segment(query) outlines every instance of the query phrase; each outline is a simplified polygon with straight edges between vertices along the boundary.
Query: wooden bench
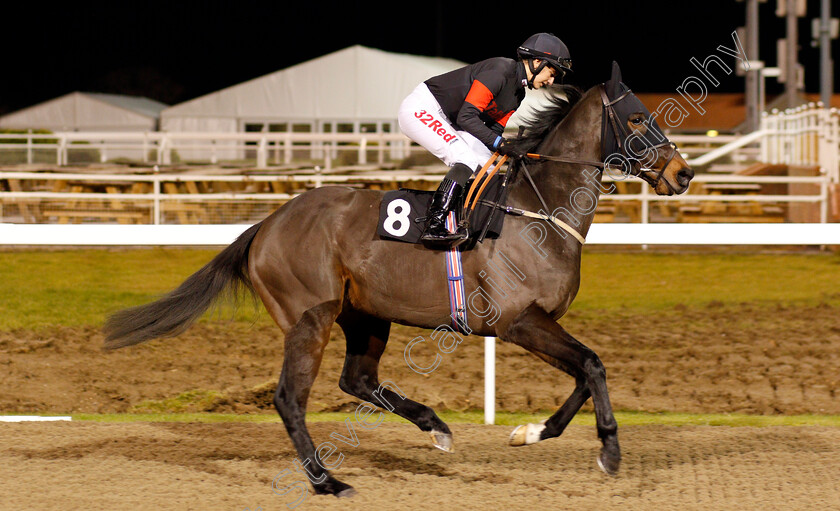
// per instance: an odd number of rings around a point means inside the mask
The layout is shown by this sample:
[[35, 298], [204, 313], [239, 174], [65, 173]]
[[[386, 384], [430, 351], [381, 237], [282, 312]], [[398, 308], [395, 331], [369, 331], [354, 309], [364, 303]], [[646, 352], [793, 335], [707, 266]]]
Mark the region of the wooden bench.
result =
[[615, 206], [607, 206], [599, 204], [596, 209], [594, 218], [593, 219], [593, 223], [609, 223], [614, 221], [616, 213], [618, 208]]
[[51, 188], [52, 192], [67, 193], [94, 193], [102, 196], [94, 199], [89, 198], [79, 199], [73, 198], [63, 201], [51, 201], [52, 206], [44, 206], [42, 215], [45, 219], [56, 218], [59, 224], [74, 223], [80, 223], [86, 219], [101, 221], [116, 221], [121, 224], [146, 223], [152, 220], [151, 196], [149, 201], [141, 201], [127, 200], [120, 197], [124, 192], [133, 193], [144, 193], [148, 187], [147, 183], [120, 181], [106, 181], [94, 179], [88, 180], [72, 180], [56, 179], [53, 183]]
[[85, 219], [93, 219], [101, 221], [107, 221], [114, 220], [121, 224], [139, 223], [143, 223], [150, 220], [150, 213], [141, 211], [121, 211], [102, 209], [80, 210], [72, 210], [57, 209], [53, 210], [46, 210], [42, 213], [44, 218], [49, 218], [56, 217], [59, 224], [68, 224], [72, 218], [74, 223], [80, 223]]
[[785, 220], [785, 211], [783, 207], [773, 205], [762, 207], [760, 212], [749, 214], [730, 212], [725, 211], [720, 213], [709, 212], [699, 205], [682, 205], [678, 209], [677, 221], [685, 223], [783, 223]]
[[[40, 211], [41, 199], [15, 199], [12, 205], [17, 207], [24, 222], [29, 222], [38, 223], [42, 217]], [[7, 179], [10, 192], [20, 192], [24, 191], [21, 185], [20, 180], [16, 179]]]
[[[174, 213], [180, 224], [197, 224], [205, 221], [207, 216], [206, 209], [202, 205], [185, 202], [178, 202], [164, 201], [161, 205], [161, 214]], [[177, 183], [173, 182], [163, 182], [164, 192], [168, 194], [179, 194]], [[198, 184], [194, 181], [187, 181], [183, 183], [188, 193], [193, 194], [199, 194]]]

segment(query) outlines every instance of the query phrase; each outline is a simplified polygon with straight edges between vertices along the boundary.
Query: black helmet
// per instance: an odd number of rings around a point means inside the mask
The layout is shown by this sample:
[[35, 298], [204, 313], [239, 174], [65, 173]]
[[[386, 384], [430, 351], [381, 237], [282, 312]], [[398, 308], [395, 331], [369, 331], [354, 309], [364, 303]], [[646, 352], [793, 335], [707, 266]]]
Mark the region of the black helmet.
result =
[[[571, 66], [572, 62], [568, 47], [558, 38], [552, 34], [548, 33], [537, 33], [528, 38], [517, 50], [517, 55], [523, 60], [536, 58], [555, 68], [561, 76], [566, 73], [572, 73]], [[530, 71], [534, 72], [533, 67]], [[541, 70], [542, 66], [538, 68]]]

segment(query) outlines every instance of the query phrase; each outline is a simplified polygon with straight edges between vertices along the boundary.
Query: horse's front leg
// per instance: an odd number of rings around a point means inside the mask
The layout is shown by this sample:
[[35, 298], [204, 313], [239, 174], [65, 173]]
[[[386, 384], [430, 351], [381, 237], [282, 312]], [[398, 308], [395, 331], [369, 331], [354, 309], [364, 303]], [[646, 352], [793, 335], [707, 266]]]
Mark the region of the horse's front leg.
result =
[[[591, 397], [591, 393], [584, 377], [560, 360], [533, 349], [528, 350], [554, 367], [574, 376], [576, 380], [576, 385], [574, 390], [559, 409], [548, 419], [539, 425], [531, 424], [517, 427], [511, 436], [511, 445], [516, 446], [527, 445], [543, 439], [553, 438], [561, 435], [585, 402]], [[538, 440], [532, 439], [538, 435]], [[528, 442], [530, 436], [533, 441]]]
[[527, 445], [549, 438], [559, 436], [586, 400], [591, 396], [594, 404], [598, 435], [602, 442], [602, 447], [598, 462], [600, 468], [612, 476], [618, 471], [621, 457], [617, 434], [617, 424], [612, 411], [606, 384], [606, 371], [599, 357], [567, 332], [541, 308], [532, 304], [515, 318], [507, 328], [501, 338], [535, 353], [548, 362], [576, 378], [576, 388], [559, 410], [544, 424], [530, 424], [518, 427], [511, 436], [511, 445]]

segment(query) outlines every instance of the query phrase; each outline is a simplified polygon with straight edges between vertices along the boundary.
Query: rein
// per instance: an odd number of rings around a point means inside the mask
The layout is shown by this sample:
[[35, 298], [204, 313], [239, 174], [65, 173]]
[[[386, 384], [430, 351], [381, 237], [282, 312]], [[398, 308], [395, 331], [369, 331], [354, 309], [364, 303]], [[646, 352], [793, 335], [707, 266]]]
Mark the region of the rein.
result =
[[[604, 111], [602, 118], [602, 127], [605, 117], [621, 153], [626, 159], [640, 161], [636, 158], [629, 158], [627, 154], [627, 148], [624, 143], [629, 137], [620, 122], [613, 106], [631, 94], [632, 90], [628, 89], [615, 99], [611, 101], [606, 93], [603, 83], [599, 89]], [[524, 163], [524, 159], [530, 159], [540, 161], [550, 161], [596, 167], [602, 171], [611, 166], [604, 162], [547, 155], [536, 153], [526, 153], [525, 157], [520, 160], [522, 168], [529, 183], [535, 192], [546, 213], [549, 209], [545, 201], [541, 195]], [[672, 150], [664, 165], [659, 169], [642, 168], [640, 162], [638, 168], [638, 176], [655, 188], [662, 179], [662, 175], [677, 153], [676, 146], [670, 142], [665, 142], [651, 147], [654, 149], [669, 146]], [[504, 208], [506, 212], [542, 219], [553, 222], [574, 236], [581, 244], [585, 244], [585, 238], [569, 225], [552, 216], [511, 208]], [[666, 185], [673, 190], [670, 184], [665, 180]], [[656, 174], [650, 178], [649, 174]]]
[[[585, 238], [570, 225], [548, 214], [549, 208], [532, 178], [524, 162], [525, 159], [540, 161], [548, 161], [596, 167], [602, 171], [613, 166], [604, 162], [533, 153], [526, 153], [524, 157], [518, 158], [527, 180], [544, 209], [538, 213], [502, 205], [497, 202], [487, 201], [480, 198], [484, 187], [483, 185], [473, 197], [473, 193], [482, 177], [486, 177], [484, 185], [501, 166], [504, 159], [495, 166], [490, 173], [484, 174], [492, 163], [496, 161], [500, 153], [494, 153], [482, 169], [469, 192], [467, 198], [467, 204], [472, 200], [470, 211], [479, 203], [492, 206], [503, 211], [508, 214], [542, 219], [551, 222], [565, 230], [578, 240], [581, 244], [585, 244]], [[627, 144], [623, 143], [631, 137], [622, 126], [613, 106], [629, 96], [632, 91], [628, 89], [615, 99], [610, 100], [602, 83], [599, 90], [603, 108], [602, 121], [602, 133], [607, 134], [603, 127], [605, 120], [610, 128], [621, 155], [626, 159], [638, 162], [638, 176], [654, 188], [659, 184], [665, 171], [677, 153], [676, 146], [672, 143], [667, 141], [651, 147], [653, 149], [669, 146], [672, 150], [664, 165], [659, 169], [644, 168], [637, 158], [630, 158], [627, 153]], [[673, 190], [670, 184], [665, 180], [666, 185]], [[602, 139], [602, 145], [606, 142]]]
[[[626, 159], [638, 161], [638, 158], [628, 158], [626, 146], [622, 141], [628, 139], [629, 135], [619, 121], [613, 106], [631, 94], [631, 90], [627, 90], [614, 100], [609, 99], [602, 83], [599, 90], [606, 119], [621, 153]], [[638, 176], [649, 183], [652, 187], [656, 187], [662, 178], [662, 175], [677, 153], [675, 145], [670, 142], [665, 142], [650, 147], [653, 149], [668, 146], [673, 150], [660, 170], [640, 167], [638, 172], [645, 173]], [[576, 164], [595, 167], [603, 170], [612, 166], [603, 162], [570, 158], [533, 153], [527, 153], [525, 158], [541, 161], [549, 161]], [[648, 174], [656, 174], [652, 179]], [[666, 185], [671, 187], [666, 179]], [[602, 117], [602, 126], [604, 121]]]
[[[481, 193], [489, 180], [495, 172], [507, 158], [505, 155], [489, 174], [484, 173], [500, 154], [494, 153], [482, 169], [469, 191], [465, 205], [469, 216], [478, 203], [501, 210], [506, 214], [536, 218], [551, 222], [568, 232], [583, 245], [586, 238], [570, 225], [548, 214], [549, 208], [532, 178], [523, 161], [521, 166], [530, 185], [537, 196], [543, 208], [538, 214], [527, 210], [501, 205], [498, 201], [490, 201], [481, 198]], [[486, 176], [485, 181], [473, 198], [469, 208], [466, 207], [482, 176]], [[504, 175], [503, 187], [505, 187], [512, 171], [508, 170]], [[479, 239], [483, 239], [492, 218], [492, 214]]]

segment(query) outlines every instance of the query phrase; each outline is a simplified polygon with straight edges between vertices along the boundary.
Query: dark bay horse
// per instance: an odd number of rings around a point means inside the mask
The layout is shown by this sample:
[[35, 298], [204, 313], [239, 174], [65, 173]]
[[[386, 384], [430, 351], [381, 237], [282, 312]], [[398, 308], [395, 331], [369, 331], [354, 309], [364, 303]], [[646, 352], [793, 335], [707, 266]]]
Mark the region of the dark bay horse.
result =
[[[451, 451], [451, 431], [430, 408], [379, 384], [378, 367], [393, 323], [433, 329], [451, 324], [444, 254], [419, 245], [380, 240], [376, 231], [383, 192], [326, 186], [300, 195], [251, 228], [168, 295], [155, 302], [117, 312], [105, 323], [106, 348], [114, 349], [180, 333], [199, 317], [224, 290], [241, 285], [256, 293], [285, 335], [284, 361], [274, 404], [317, 493], [353, 495], [352, 487], [334, 478], [320, 460], [305, 424], [306, 403], [333, 323], [338, 323], [346, 336], [346, 358], [338, 386], [352, 396], [374, 403], [389, 403], [389, 409], [431, 435], [436, 446]], [[602, 163], [611, 146], [629, 163], [626, 172], [646, 180], [658, 194], [683, 193], [694, 174], [667, 139], [639, 150], [641, 135], [664, 137], [647, 110], [622, 82], [617, 64], [609, 81], [583, 92], [566, 86], [566, 99], [538, 114], [519, 141], [524, 149], [541, 155], [536, 162], [529, 161], [509, 184], [508, 204], [529, 212], [543, 211], [543, 218], [508, 216], [504, 235], [462, 253], [465, 288], [471, 292], [469, 327], [475, 335], [492, 336], [520, 346], [573, 377], [577, 385], [562, 407], [543, 424], [520, 425], [511, 436], [511, 445], [531, 444], [560, 435], [586, 400], [593, 399], [599, 438], [603, 441], [597, 464], [608, 474], [617, 473], [621, 457], [615, 420], [608, 395], [604, 365], [596, 354], [573, 337], [558, 323], [579, 290], [582, 243], [568, 232], [587, 236], [601, 189]], [[547, 220], [562, 217], [568, 231]]]

